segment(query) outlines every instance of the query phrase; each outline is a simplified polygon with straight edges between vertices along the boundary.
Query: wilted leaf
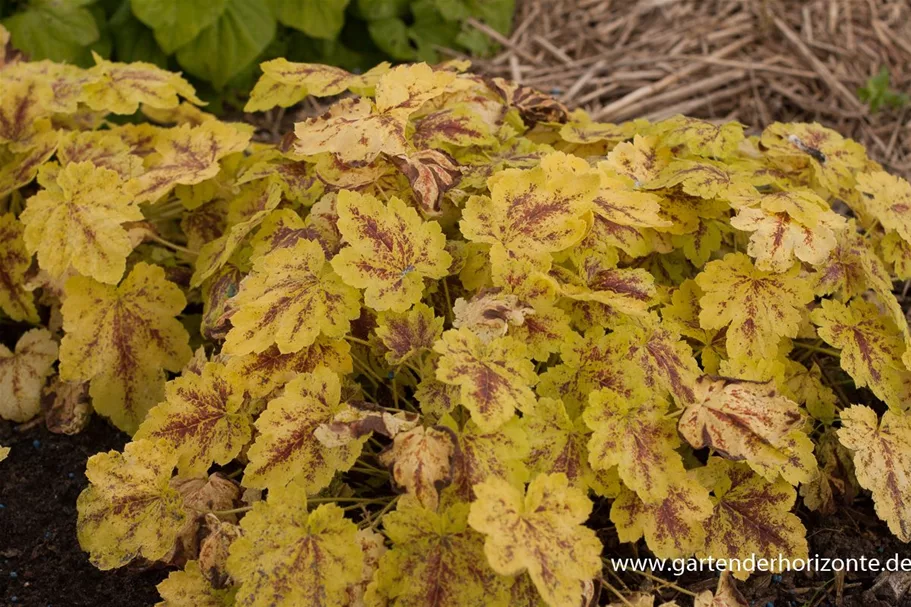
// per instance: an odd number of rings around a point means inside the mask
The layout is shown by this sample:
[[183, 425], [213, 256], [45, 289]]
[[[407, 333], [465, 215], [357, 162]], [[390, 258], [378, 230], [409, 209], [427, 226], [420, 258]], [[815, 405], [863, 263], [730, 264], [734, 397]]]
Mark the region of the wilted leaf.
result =
[[47, 378], [53, 371], [53, 364], [57, 360], [58, 348], [49, 331], [42, 329], [32, 329], [21, 336], [16, 344], [15, 351], [11, 351], [0, 342], [0, 418], [17, 422], [25, 422], [40, 413], [42, 389]]
[[93, 51], [93, 55], [96, 65], [87, 71], [95, 78], [84, 87], [84, 102], [93, 110], [129, 115], [137, 112], [140, 103], [156, 108], [168, 109], [179, 105], [178, 94], [194, 104], [203, 105], [202, 101], [196, 97], [193, 87], [178, 74], [166, 71], [152, 64], [143, 62], [121, 63], [107, 61]]
[[811, 313], [810, 318], [817, 327], [818, 335], [829, 344], [841, 350], [840, 364], [860, 387], [867, 386], [881, 399], [897, 411], [906, 410], [911, 399], [911, 371], [905, 368], [901, 358], [906, 346], [899, 332], [889, 317], [882, 314], [874, 304], [855, 297], [848, 305], [833, 300], [823, 299], [820, 307]]
[[50, 432], [57, 434], [74, 435], [84, 430], [91, 420], [93, 409], [90, 402], [88, 382], [63, 382], [58, 376], [44, 389], [44, 395], [50, 403], [45, 412], [45, 424]]
[[696, 400], [687, 407], [680, 418], [678, 429], [683, 437], [696, 449], [708, 447], [733, 460], [746, 460], [752, 469], [769, 481], [775, 481], [780, 475], [793, 485], [810, 481], [815, 474], [815, 460], [812, 453], [814, 443], [801, 431], [805, 420], [796, 403], [779, 394], [774, 381], [764, 383], [741, 380], [703, 376], [696, 385]]
[[534, 395], [530, 387], [537, 379], [532, 362], [526, 358], [524, 346], [510, 337], [501, 337], [486, 344], [465, 328], [445, 332], [434, 348], [441, 356], [436, 372], [437, 379], [446, 383], [460, 386], [461, 404], [469, 410], [473, 420], [482, 430], [489, 431], [494, 430], [506, 422], [513, 416], [515, 409], [522, 409], [534, 403]]
[[775, 274], [756, 269], [748, 257], [741, 253], [733, 253], [720, 260], [709, 262], [695, 280], [705, 294], [700, 300], [700, 323], [703, 328], [713, 330], [727, 328], [727, 350], [732, 358], [745, 358], [755, 360], [774, 356], [781, 338], [797, 336], [804, 306], [814, 299], [811, 284], [799, 277], [800, 268], [796, 263], [787, 273]]
[[650, 550], [659, 558], [676, 559], [690, 556], [704, 545], [705, 539], [704, 521], [712, 514], [713, 505], [707, 490], [694, 479], [692, 474], [681, 471], [668, 479], [666, 496], [652, 503], [644, 502], [631, 490], [623, 489], [611, 507], [610, 518], [616, 526], [619, 539], [623, 542], [635, 542], [644, 536]]
[[252, 433], [251, 421], [252, 414], [241, 387], [242, 377], [227, 371], [220, 363], [207, 363], [199, 375], [190, 373], [169, 382], [165, 387], [165, 400], [151, 410], [135, 434], [135, 438], [164, 439], [179, 455], [178, 468], [182, 476], [204, 474], [212, 464], [226, 465], [249, 443]]
[[433, 309], [422, 303], [416, 303], [412, 308], [404, 312], [395, 312], [389, 311], [383, 312], [379, 315], [375, 332], [376, 336], [387, 350], [384, 354], [385, 360], [391, 365], [399, 365], [412, 358], [432, 348], [442, 331], [444, 319], [435, 317]]
[[227, 572], [227, 562], [230, 546], [241, 534], [240, 527], [231, 522], [222, 521], [215, 515], [208, 512], [205, 516], [205, 536], [201, 541], [199, 547], [198, 564], [203, 576], [212, 587], [221, 589], [233, 585], [234, 581]]
[[485, 344], [498, 337], [505, 336], [511, 326], [521, 326], [525, 321], [526, 315], [534, 314], [534, 309], [519, 300], [516, 295], [505, 293], [498, 289], [479, 291], [470, 301], [460, 298], [456, 300], [453, 308], [454, 316], [453, 327], [458, 329], [464, 327], [479, 337]]
[[461, 178], [461, 170], [459, 165], [451, 155], [439, 150], [429, 149], [415, 152], [405, 155], [393, 156], [389, 159], [403, 175], [408, 179], [417, 202], [425, 213], [432, 215], [440, 213], [442, 200], [446, 192], [456, 186]]
[[331, 423], [345, 405], [341, 401], [341, 384], [336, 374], [322, 367], [314, 372], [301, 375], [289, 383], [281, 396], [272, 400], [256, 422], [257, 436], [247, 454], [249, 462], [244, 472], [243, 483], [245, 487], [271, 489], [282, 487], [292, 482], [313, 493], [328, 485], [336, 471], [344, 471], [352, 466], [360, 454], [366, 436], [342, 446], [326, 448], [313, 433], [323, 424]]
[[318, 605], [328, 607], [344, 607], [347, 587], [360, 579], [363, 557], [357, 537], [357, 525], [344, 518], [344, 511], [334, 504], [322, 504], [312, 511], [307, 512], [307, 490], [298, 484], [284, 488], [278, 487], [270, 490], [267, 501], [256, 503], [241, 521], [242, 536], [232, 544], [228, 561], [228, 571], [240, 585], [236, 598], [237, 607], [266, 607], [272, 605]]
[[856, 476], [861, 486], [872, 492], [877, 515], [888, 524], [889, 529], [903, 542], [911, 542], [911, 415], [886, 410], [880, 421], [872, 408], [856, 405], [841, 411], [842, 428], [838, 432], [838, 437], [842, 444], [853, 451]]
[[86, 472], [90, 485], [80, 495], [77, 501], [78, 512], [77, 533], [80, 545], [90, 553], [90, 560], [98, 569], [106, 570], [122, 566], [139, 557], [153, 561], [166, 555], [172, 548], [186, 517], [180, 494], [170, 484], [173, 470], [177, 462], [177, 455], [163, 442], [144, 440], [128, 443], [122, 453], [111, 451], [94, 455], [88, 460]]
[[452, 482], [452, 463], [458, 446], [453, 432], [448, 428], [442, 426], [430, 428], [419, 426], [413, 429], [395, 436], [392, 446], [379, 455], [379, 462], [391, 468], [395, 482], [416, 498], [423, 507], [436, 510], [439, 503], [439, 493]]
[[117, 174], [109, 169], [97, 168], [90, 162], [81, 162], [64, 166], [56, 176], [55, 182], [28, 199], [27, 207], [20, 217], [25, 226], [24, 239], [27, 249], [32, 253], [37, 252], [40, 267], [54, 278], [61, 278], [71, 266], [81, 274], [106, 283], [116, 284], [124, 274], [126, 258], [134, 248], [122, 223], [141, 220], [144, 216]]
[[393, 548], [382, 556], [379, 567], [373, 581], [368, 588], [365, 601], [368, 606], [396, 605], [416, 607], [460, 607], [471, 605], [506, 606], [509, 581], [489, 568], [483, 549], [484, 537], [469, 527], [467, 522], [469, 507], [464, 503], [454, 504], [438, 513], [421, 505], [419, 501], [411, 496], [403, 496], [399, 501], [396, 510], [383, 517], [384, 530], [393, 543]]
[[109, 417], [120, 428], [129, 432], [135, 431], [148, 411], [161, 400], [164, 394], [165, 371], [177, 372], [191, 356], [186, 328], [175, 318], [187, 304], [179, 288], [165, 279], [164, 269], [139, 262], [119, 287], [102, 284], [85, 277], [73, 277], [66, 283], [66, 295], [62, 309], [65, 334], [60, 347], [60, 376], [65, 381], [91, 381], [90, 392], [95, 410]]
[[529, 485], [526, 493], [501, 479], [492, 478], [474, 487], [478, 499], [472, 503], [468, 521], [474, 529], [486, 535], [484, 551], [493, 570], [503, 575], [515, 575], [527, 570], [543, 599], [552, 607], [576, 607], [581, 600], [583, 583], [599, 574], [602, 567], [600, 557], [602, 547], [594, 531], [582, 525], [591, 513], [591, 503], [581, 490], [570, 487], [565, 474], [538, 475]]
[[344, 336], [348, 331], [350, 321], [356, 319], [360, 313], [358, 292], [343, 283], [326, 262], [324, 251], [318, 243], [307, 240], [299, 240], [291, 247], [276, 250], [254, 260], [252, 272], [244, 279], [232, 305], [236, 310], [231, 319], [233, 327], [228, 334], [224, 349], [227, 354], [240, 355], [265, 351], [276, 343], [281, 353], [297, 352], [313, 343], [320, 334], [336, 338]]
[[[710, 518], [705, 522], [706, 542], [702, 550], [696, 552], [699, 558], [729, 559], [730, 570], [737, 579], [746, 579], [751, 572], [743, 567], [749, 557], [768, 559], [772, 563], [771, 572], [779, 572], [778, 557], [793, 559], [808, 559], [806, 531], [798, 517], [790, 512], [796, 500], [796, 490], [783, 478], [771, 483], [754, 473], [747, 465], [712, 457], [706, 467], [696, 470], [702, 484], [713, 491], [714, 510]], [[741, 559], [739, 568], [733, 559]]]
[[[172, 479], [171, 484], [181, 495], [184, 508], [188, 517], [180, 529], [176, 543], [172, 550], [159, 560], [167, 564], [179, 565], [190, 559], [197, 558], [200, 552], [200, 542], [205, 519], [211, 511], [220, 511], [233, 509], [242, 495], [238, 484], [218, 473], [212, 473], [207, 477], [203, 475], [189, 478], [179, 477]], [[236, 522], [236, 517], [232, 514], [223, 514], [227, 521]]]
[[388, 310], [403, 312], [421, 299], [425, 278], [439, 279], [445, 277], [452, 258], [444, 249], [446, 240], [437, 222], [423, 222], [415, 209], [409, 207], [395, 196], [385, 205], [374, 197], [343, 190], [337, 198], [338, 226], [349, 246], [341, 250], [332, 261], [332, 267], [347, 284], [365, 290], [365, 304], [379, 311]]
[[680, 444], [673, 419], [667, 416], [667, 401], [655, 397], [646, 390], [640, 387], [627, 397], [607, 388], [593, 392], [583, 416], [586, 425], [593, 430], [589, 445], [589, 462], [595, 470], [607, 470], [617, 465], [621, 480], [645, 502], [654, 503], [665, 499], [674, 480], [685, 473], [682, 458], [675, 450]]
[[707, 590], [698, 594], [695, 598], [694, 607], [749, 607], [749, 604], [742, 594], [737, 588], [730, 573], [726, 571], [721, 573], [715, 593]]
[[840, 443], [835, 429], [829, 428], [818, 438], [817, 459], [819, 464], [818, 473], [810, 482], [801, 485], [800, 494], [806, 507], [823, 515], [830, 515], [835, 513], [841, 505], [851, 505], [860, 488], [856, 480], [852, 455], [849, 450]]

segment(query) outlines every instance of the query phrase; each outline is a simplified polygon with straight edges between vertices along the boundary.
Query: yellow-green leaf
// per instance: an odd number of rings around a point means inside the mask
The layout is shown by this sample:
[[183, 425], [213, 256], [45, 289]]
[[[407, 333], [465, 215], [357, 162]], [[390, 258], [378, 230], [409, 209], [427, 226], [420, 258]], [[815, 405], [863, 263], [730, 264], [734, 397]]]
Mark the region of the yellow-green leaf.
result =
[[26, 247], [24, 239], [24, 227], [11, 212], [0, 216], [0, 310], [13, 320], [37, 323], [39, 319], [32, 294], [25, 289], [26, 276], [31, 264], [31, 255]]
[[57, 359], [58, 348], [49, 331], [45, 329], [31, 329], [19, 338], [14, 351], [10, 350], [0, 342], [0, 418], [16, 422], [25, 422], [40, 413], [42, 389], [48, 376], [52, 373], [54, 363]]

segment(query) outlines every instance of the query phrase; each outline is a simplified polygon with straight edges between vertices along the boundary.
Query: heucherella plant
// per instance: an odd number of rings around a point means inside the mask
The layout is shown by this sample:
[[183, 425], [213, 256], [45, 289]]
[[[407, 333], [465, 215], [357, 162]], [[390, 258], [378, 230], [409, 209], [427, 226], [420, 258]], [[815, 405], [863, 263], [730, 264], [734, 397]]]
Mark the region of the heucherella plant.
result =
[[[643, 542], [658, 557], [807, 557], [806, 532], [795, 505], [829, 514], [863, 490], [871, 492], [878, 514], [900, 541], [911, 539], [911, 335], [892, 282], [911, 278], [911, 186], [868, 159], [862, 147], [817, 124], [772, 124], [759, 136], [746, 136], [741, 126], [677, 117], [656, 123], [601, 124], [525, 86], [466, 73], [467, 64], [381, 66], [358, 76], [325, 66], [270, 61], [248, 104], [252, 111], [292, 105], [309, 95], [335, 99], [325, 114], [302, 119], [279, 143], [261, 143], [252, 127], [209, 116], [182, 77], [149, 66], [103, 62], [88, 70], [46, 62], [9, 62], [0, 72], [0, 297], [6, 345], [0, 346], [0, 416], [23, 422], [82, 386], [97, 412], [134, 437], [122, 452], [99, 453], [87, 462], [88, 487], [79, 498], [79, 541], [101, 570], [155, 560], [180, 568], [161, 584], [162, 605], [579, 606], [597, 601], [605, 552], [598, 534], [611, 523], [622, 542]], [[716, 595], [741, 606], [733, 581], [723, 576]], [[153, 122], [112, 120], [139, 110]]]

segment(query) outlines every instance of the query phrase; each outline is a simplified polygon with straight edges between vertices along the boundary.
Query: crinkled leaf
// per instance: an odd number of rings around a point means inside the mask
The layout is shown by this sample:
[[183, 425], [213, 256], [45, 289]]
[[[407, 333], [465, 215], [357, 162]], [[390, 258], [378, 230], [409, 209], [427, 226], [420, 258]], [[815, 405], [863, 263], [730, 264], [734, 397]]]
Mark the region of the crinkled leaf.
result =
[[58, 348], [49, 331], [42, 329], [32, 329], [20, 337], [13, 352], [0, 343], [0, 418], [17, 422], [25, 422], [41, 412], [42, 389], [47, 378], [53, 372], [53, 364], [57, 360]]
[[421, 425], [406, 432], [398, 434], [390, 448], [379, 455], [379, 462], [391, 468], [394, 481], [416, 498], [423, 507], [436, 510], [439, 503], [439, 492], [452, 482], [452, 465], [457, 443], [454, 434], [449, 428], [443, 427], [426, 428]]
[[225, 9], [226, 0], [178, 0], [136, 0], [131, 2], [132, 12], [137, 18], [154, 31], [155, 39], [165, 53], [170, 54], [196, 37], [204, 29], [217, 20]]
[[85, 85], [83, 101], [92, 109], [98, 111], [106, 111], [118, 114], [134, 114], [139, 108], [140, 103], [155, 108], [167, 109], [177, 107], [179, 103], [178, 95], [195, 104], [202, 105], [202, 101], [196, 97], [193, 87], [178, 74], [166, 71], [152, 64], [140, 62], [122, 63], [107, 61], [93, 51], [96, 65], [89, 70], [89, 74], [95, 77], [93, 81]]
[[150, 408], [162, 400], [164, 393], [165, 371], [178, 372], [192, 354], [188, 344], [189, 337], [185, 328], [175, 317], [187, 305], [184, 295], [176, 285], [167, 281], [163, 268], [139, 262], [119, 287], [102, 284], [85, 277], [74, 277], [67, 282], [62, 310], [65, 334], [60, 347], [60, 376], [67, 381], [91, 381], [90, 392], [95, 410], [109, 417], [120, 428], [130, 433], [136, 430]]
[[81, 547], [89, 552], [92, 563], [100, 569], [105, 570], [123, 566], [140, 557], [152, 561], [164, 556], [170, 551], [187, 516], [179, 492], [169, 485], [178, 456], [163, 442], [143, 440], [128, 443], [122, 453], [111, 451], [94, 455], [88, 460], [86, 474], [90, 484], [80, 495], [77, 501], [78, 516], [77, 534]]
[[581, 490], [570, 487], [564, 474], [542, 475], [532, 481], [525, 492], [501, 479], [490, 479], [474, 487], [477, 499], [471, 506], [468, 522], [476, 530], [486, 535], [484, 551], [493, 570], [504, 575], [515, 575], [527, 570], [543, 599], [552, 607], [576, 607], [581, 601], [583, 583], [597, 575], [601, 569], [600, 557], [602, 546], [594, 531], [582, 525], [591, 513], [591, 503]]
[[399, 365], [426, 351], [431, 349], [442, 332], [444, 319], [435, 317], [433, 309], [422, 303], [418, 303], [406, 312], [384, 312], [379, 315], [375, 332], [377, 337], [386, 349], [384, 356], [385, 360], [391, 365]]

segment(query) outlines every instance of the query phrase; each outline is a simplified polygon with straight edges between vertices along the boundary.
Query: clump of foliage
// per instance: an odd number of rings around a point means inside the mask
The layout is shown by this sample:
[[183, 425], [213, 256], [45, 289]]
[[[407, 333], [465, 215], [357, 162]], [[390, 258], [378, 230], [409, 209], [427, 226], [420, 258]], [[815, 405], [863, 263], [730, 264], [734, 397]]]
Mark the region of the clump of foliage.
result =
[[877, 74], [869, 78], [865, 86], [858, 89], [858, 95], [861, 101], [868, 104], [871, 112], [876, 113], [882, 108], [899, 109], [907, 105], [909, 101], [908, 94], [893, 90], [890, 85], [890, 73], [887, 67], [883, 66]]
[[34, 60], [48, 59], [88, 67], [93, 64], [93, 53], [118, 62], [145, 62], [173, 70], [180, 69], [220, 91], [227, 86], [247, 90], [256, 76], [258, 63], [268, 58], [285, 57], [292, 60], [327, 63], [351, 69], [366, 69], [385, 59], [437, 62], [441, 47], [482, 56], [494, 50], [490, 37], [467, 24], [472, 18], [506, 35], [511, 28], [515, 0], [15, 0], [0, 2], [0, 21], [12, 35], [12, 44]]
[[[883, 171], [858, 145], [817, 124], [772, 124], [759, 136], [746, 137], [740, 124], [715, 124], [679, 116], [660, 122], [597, 123], [524, 86], [463, 72], [464, 64], [382, 66], [360, 75], [321, 65], [273, 60], [250, 98], [250, 111], [293, 104], [307, 96], [340, 97], [325, 114], [304, 119], [278, 144], [254, 142], [246, 124], [223, 122], [204, 112], [186, 80], [153, 66], [100, 61], [92, 68], [16, 60], [0, 70], [0, 301], [5, 336], [22, 335], [0, 351], [0, 415], [20, 422], [42, 413], [42, 386], [47, 416], [87, 403], [134, 438], [123, 450], [96, 455], [87, 462], [88, 487], [79, 498], [79, 541], [100, 569], [154, 560], [182, 567], [160, 585], [164, 605], [580, 605], [598, 594], [607, 513], [622, 542], [644, 541], [658, 557], [806, 557], [808, 539], [794, 504], [828, 514], [869, 490], [878, 514], [901, 541], [911, 541], [911, 334], [893, 290], [893, 279], [911, 279], [911, 185]], [[736, 604], [732, 580], [722, 577], [718, 603]], [[110, 118], [138, 112], [155, 122], [118, 123]]]

